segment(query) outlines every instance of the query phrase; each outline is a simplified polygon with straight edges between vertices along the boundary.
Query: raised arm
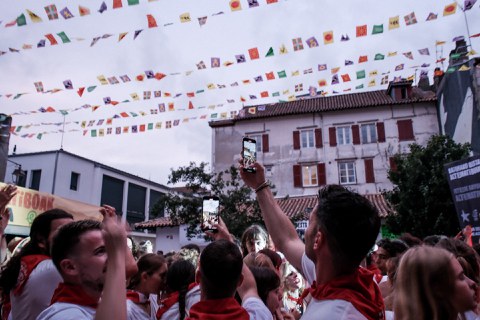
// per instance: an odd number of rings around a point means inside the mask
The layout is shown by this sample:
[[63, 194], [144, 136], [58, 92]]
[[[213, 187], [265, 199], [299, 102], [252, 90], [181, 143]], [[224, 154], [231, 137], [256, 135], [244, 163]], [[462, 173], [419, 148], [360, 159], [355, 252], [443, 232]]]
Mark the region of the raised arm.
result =
[[8, 185], [0, 190], [0, 263], [4, 263], [8, 256], [8, 252], [7, 243], [5, 237], [5, 230], [9, 222], [10, 216], [10, 212], [7, 206], [11, 199], [16, 195], [17, 187], [12, 185]]
[[107, 206], [102, 206], [104, 207], [100, 210], [104, 218], [102, 225], [102, 232], [104, 237], [106, 250], [108, 255], [106, 277], [102, 297], [97, 309], [95, 317], [96, 320], [108, 320], [112, 319], [127, 320], [126, 301], [126, 252], [128, 248], [126, 241], [126, 232], [124, 224], [119, 221], [113, 207]]
[[277, 249], [283, 253], [288, 261], [298, 270], [302, 270], [301, 263], [302, 256], [305, 250], [304, 244], [298, 235], [293, 224], [281, 209], [277, 203], [269, 186], [265, 178], [265, 168], [257, 162], [254, 165], [256, 172], [254, 173], [244, 171], [242, 163], [240, 166], [240, 173], [243, 180], [246, 185], [255, 190], [258, 202], [268, 231], [272, 238]]

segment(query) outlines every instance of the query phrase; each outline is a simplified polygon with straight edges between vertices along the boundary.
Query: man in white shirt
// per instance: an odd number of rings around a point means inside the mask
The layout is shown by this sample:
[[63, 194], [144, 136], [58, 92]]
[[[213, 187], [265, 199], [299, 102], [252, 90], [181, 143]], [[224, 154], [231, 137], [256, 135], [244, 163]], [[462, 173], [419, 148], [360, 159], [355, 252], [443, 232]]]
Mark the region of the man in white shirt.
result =
[[256, 173], [245, 172], [241, 163], [241, 175], [246, 185], [254, 189], [268, 230], [277, 248], [295, 268], [302, 271], [308, 282], [312, 285], [311, 292], [313, 298], [301, 319], [327, 319], [331, 320], [344, 319], [360, 319], [383, 320], [385, 316], [384, 304], [378, 287], [373, 280], [373, 274], [365, 269], [359, 267], [360, 263], [374, 244], [380, 228], [380, 219], [376, 210], [367, 199], [340, 186], [327, 186], [319, 190], [319, 202], [311, 213], [308, 227], [305, 233], [305, 245], [298, 236], [294, 226], [278, 205], [265, 178], [265, 168], [255, 162]]
[[126, 258], [127, 246], [125, 226], [117, 221], [114, 208], [105, 206], [100, 210], [105, 219], [101, 222], [90, 220], [84, 220], [72, 222], [61, 227], [53, 241], [51, 253], [53, 262], [62, 276], [64, 282], [59, 284], [52, 298], [52, 304], [37, 317], [38, 320], [64, 320], [105, 319], [126, 320]]

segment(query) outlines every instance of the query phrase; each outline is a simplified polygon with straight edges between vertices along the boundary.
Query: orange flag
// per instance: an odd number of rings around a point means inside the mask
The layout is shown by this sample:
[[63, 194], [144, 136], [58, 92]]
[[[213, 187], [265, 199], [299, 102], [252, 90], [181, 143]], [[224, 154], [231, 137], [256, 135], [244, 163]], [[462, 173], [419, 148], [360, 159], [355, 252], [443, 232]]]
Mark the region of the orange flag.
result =
[[148, 14], [147, 17], [148, 22], [148, 26], [149, 28], [153, 28], [157, 27], [157, 23], [154, 17], [152, 16], [154, 15]]

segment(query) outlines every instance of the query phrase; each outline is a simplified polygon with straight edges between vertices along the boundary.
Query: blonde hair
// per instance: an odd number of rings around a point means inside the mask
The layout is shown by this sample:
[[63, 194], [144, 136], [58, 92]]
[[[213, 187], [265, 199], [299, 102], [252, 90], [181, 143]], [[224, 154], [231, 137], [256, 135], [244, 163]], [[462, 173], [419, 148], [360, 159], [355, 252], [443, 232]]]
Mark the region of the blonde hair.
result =
[[405, 253], [401, 259], [396, 275], [395, 286], [395, 291], [394, 312], [396, 320], [408, 320], [412, 319], [421, 320], [452, 320], [457, 318], [457, 313], [452, 302], [455, 277], [452, 263], [453, 255], [444, 249], [427, 246], [419, 246], [410, 249]]

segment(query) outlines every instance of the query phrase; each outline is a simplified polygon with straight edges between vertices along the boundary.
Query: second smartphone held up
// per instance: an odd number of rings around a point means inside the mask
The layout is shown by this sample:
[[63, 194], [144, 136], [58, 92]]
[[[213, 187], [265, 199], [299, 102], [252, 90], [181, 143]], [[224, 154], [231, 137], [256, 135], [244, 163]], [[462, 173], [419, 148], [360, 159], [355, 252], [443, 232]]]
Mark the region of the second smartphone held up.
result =
[[256, 172], [255, 171], [254, 163], [256, 162], [256, 140], [250, 138], [244, 137], [242, 143], [242, 155], [243, 161], [244, 171], [252, 172]]
[[204, 231], [216, 231], [215, 225], [218, 223], [219, 205], [219, 198], [215, 196], [207, 196], [203, 198], [202, 212], [202, 216], [201, 229]]

